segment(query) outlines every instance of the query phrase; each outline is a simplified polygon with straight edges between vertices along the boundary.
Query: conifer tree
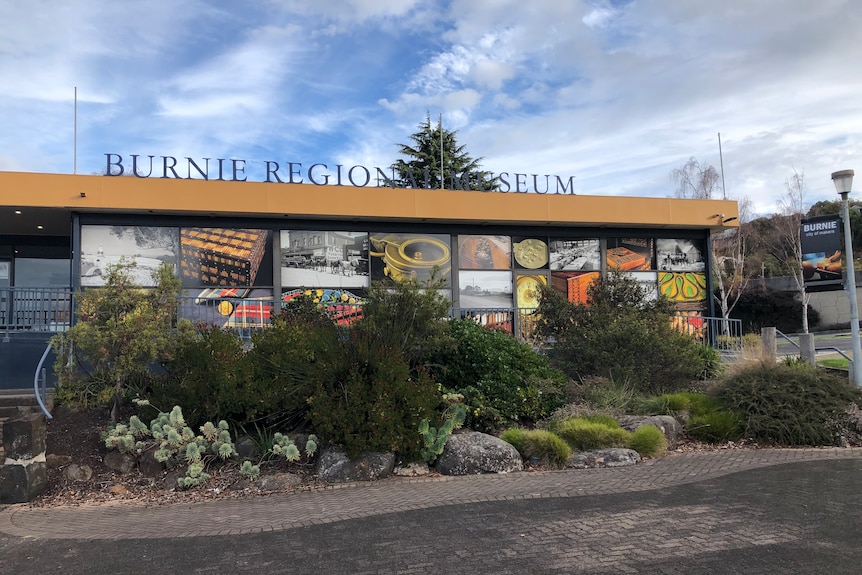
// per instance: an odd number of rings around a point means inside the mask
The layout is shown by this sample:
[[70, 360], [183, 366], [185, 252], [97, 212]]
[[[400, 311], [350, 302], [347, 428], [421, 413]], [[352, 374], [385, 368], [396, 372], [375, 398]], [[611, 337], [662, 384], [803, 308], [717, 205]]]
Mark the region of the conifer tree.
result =
[[[489, 172], [481, 170], [480, 158], [474, 159], [465, 150], [465, 146], [456, 144], [456, 132], [443, 129], [441, 121], [434, 127], [428, 114], [425, 121], [419, 125], [419, 131], [411, 135], [412, 145], [401, 144], [399, 153], [409, 159], [398, 159], [392, 166], [396, 179], [394, 183], [399, 187], [442, 189], [498, 190], [499, 185], [498, 179]], [[443, 182], [441, 186], [441, 144], [442, 153]]]

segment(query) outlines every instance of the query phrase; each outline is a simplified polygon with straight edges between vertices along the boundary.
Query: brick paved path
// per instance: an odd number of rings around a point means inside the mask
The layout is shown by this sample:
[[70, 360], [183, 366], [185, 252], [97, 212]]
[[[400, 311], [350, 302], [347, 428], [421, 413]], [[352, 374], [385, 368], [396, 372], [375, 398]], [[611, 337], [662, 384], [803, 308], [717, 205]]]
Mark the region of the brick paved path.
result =
[[[232, 535], [277, 531], [435, 507], [498, 501], [513, 501], [547, 498], [565, 498], [637, 492], [683, 485], [742, 471], [793, 462], [862, 459], [862, 448], [833, 449], [745, 449], [689, 454], [673, 454], [631, 467], [609, 469], [514, 473], [506, 475], [404, 479], [393, 478], [378, 482], [350, 484], [321, 489], [239, 499], [149, 507], [121, 502], [62, 508], [32, 508], [22, 505], [0, 507], [0, 532], [12, 536], [45, 539], [135, 539]], [[693, 515], [695, 521], [702, 521], [701, 512], [695, 508], [682, 511], [682, 521]], [[648, 509], [645, 517], [630, 519], [639, 522], [651, 513]]]

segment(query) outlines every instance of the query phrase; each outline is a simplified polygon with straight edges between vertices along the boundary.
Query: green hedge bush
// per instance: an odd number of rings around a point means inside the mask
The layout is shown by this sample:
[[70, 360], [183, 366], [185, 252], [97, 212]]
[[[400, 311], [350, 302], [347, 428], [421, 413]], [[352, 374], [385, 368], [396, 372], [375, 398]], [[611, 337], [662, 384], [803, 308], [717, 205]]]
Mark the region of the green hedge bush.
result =
[[506, 423], [533, 423], [548, 416], [563, 403], [567, 377], [560, 371], [550, 367], [546, 358], [536, 352], [527, 344], [519, 343], [510, 335], [498, 330], [489, 330], [469, 319], [454, 319], [446, 322], [445, 341], [425, 357], [425, 364], [437, 380], [450, 392], [462, 394], [468, 407], [467, 427], [482, 431], [491, 431]]
[[554, 364], [576, 380], [595, 375], [629, 383], [640, 393], [658, 393], [680, 389], [701, 378], [710, 365], [710, 359], [704, 355], [701, 344], [689, 335], [682, 333], [671, 325], [670, 318], [674, 311], [672, 302], [663, 297], [651, 298], [632, 276], [624, 272], [612, 272], [593, 283], [588, 290], [588, 305], [574, 305], [552, 288], [542, 287], [540, 299], [538, 331], [540, 335], [554, 340], [548, 354]]
[[374, 451], [395, 451], [407, 461], [419, 461], [422, 442], [418, 428], [423, 419], [431, 420], [442, 400], [436, 383], [424, 370], [412, 371], [407, 360], [396, 350], [380, 346], [377, 341], [357, 336], [344, 342], [337, 355], [338, 360], [332, 372], [325, 378], [316, 378], [313, 394], [308, 400], [310, 408], [309, 416], [314, 430], [326, 442], [342, 446], [350, 458], [365, 452]]
[[264, 419], [285, 429], [301, 428], [307, 423], [308, 411], [308, 398], [314, 393], [317, 382], [329, 379], [339, 363], [343, 344], [338, 328], [308, 296], [292, 299], [272, 320], [272, 324], [268, 329], [259, 331], [252, 336], [252, 347], [248, 351], [245, 358], [248, 374], [243, 393], [246, 398], [244, 405], [244, 420], [249, 421]]
[[292, 300], [273, 318], [271, 327], [252, 334], [252, 348], [247, 350], [234, 332], [213, 326], [202, 326], [181, 334], [170, 358], [164, 362], [165, 374], [152, 388], [149, 397], [155, 405], [184, 405], [189, 422], [195, 424], [210, 419], [226, 419], [242, 426], [253, 424], [259, 427], [287, 430], [301, 428], [307, 423], [308, 399], [314, 391], [315, 381], [329, 376], [340, 353], [341, 341], [337, 326], [308, 298], [301, 297]]
[[841, 432], [852, 425], [846, 410], [853, 404], [859, 405], [862, 398], [862, 392], [851, 386], [846, 377], [839, 377], [818, 369], [809, 367], [790, 367], [780, 364], [759, 364], [743, 369], [728, 377], [719, 393], [719, 397], [729, 409], [739, 414], [743, 427], [743, 436], [759, 442], [787, 445], [834, 445], [839, 443]]
[[245, 354], [242, 343], [235, 333], [218, 328], [199, 325], [196, 329], [184, 332], [178, 339], [170, 359], [164, 362], [165, 373], [150, 387], [147, 397], [153, 405], [183, 405], [186, 419], [193, 428], [209, 420], [243, 420], [247, 399], [244, 395], [245, 381]]

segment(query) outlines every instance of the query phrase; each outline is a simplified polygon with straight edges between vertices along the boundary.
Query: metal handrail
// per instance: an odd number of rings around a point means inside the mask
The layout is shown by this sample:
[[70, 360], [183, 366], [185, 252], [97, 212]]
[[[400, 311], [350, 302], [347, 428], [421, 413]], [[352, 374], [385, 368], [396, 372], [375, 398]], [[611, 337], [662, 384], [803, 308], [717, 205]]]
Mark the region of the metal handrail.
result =
[[799, 350], [801, 350], [801, 348], [799, 344], [791, 339], [791, 338], [783, 333], [777, 329], [775, 329], [776, 335], [779, 336], [794, 346]]
[[835, 347], [823, 347], [821, 348], [815, 348], [815, 352], [826, 351], [832, 351], [836, 352], [849, 362], [852, 362], [852, 359], [841, 350]]
[[[52, 347], [51, 344], [48, 344], [37, 366], [34, 376], [34, 392], [40, 408], [44, 414], [48, 419], [54, 419], [47, 408], [43, 399], [43, 395], [47, 400], [47, 385], [43, 365]], [[40, 386], [40, 373], [44, 374], [43, 375]]]

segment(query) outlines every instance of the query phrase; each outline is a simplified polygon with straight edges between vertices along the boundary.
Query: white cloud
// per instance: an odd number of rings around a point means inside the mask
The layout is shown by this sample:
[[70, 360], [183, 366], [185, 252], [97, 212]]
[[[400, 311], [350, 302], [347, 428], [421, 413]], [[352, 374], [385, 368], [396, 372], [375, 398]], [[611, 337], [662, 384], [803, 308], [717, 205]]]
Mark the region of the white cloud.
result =
[[418, 0], [328, 0], [324, 2], [309, 2], [305, 0], [270, 0], [269, 4], [282, 13], [300, 17], [316, 23], [323, 23], [314, 32], [326, 35], [348, 33], [352, 27], [371, 22], [378, 26], [391, 27], [396, 22], [408, 22], [412, 25], [429, 19], [428, 13], [433, 13], [433, 8], [426, 7]]
[[199, 117], [225, 115], [240, 113], [259, 113], [267, 110], [277, 98], [274, 93], [281, 87], [288, 72], [287, 67], [291, 54], [301, 50], [293, 44], [294, 38], [298, 37], [298, 30], [293, 26], [285, 28], [267, 27], [254, 29], [249, 32], [249, 40], [241, 45], [230, 48], [190, 70], [180, 70], [164, 83], [164, 95], [159, 99], [165, 115]]
[[862, 82], [855, 73], [862, 50], [850, 32], [862, 28], [862, 4], [841, 0], [684, 1], [522, 0], [337, 0], [313, 3], [297, 0], [222, 3], [214, 0], [123, 2], [37, 0], [0, 3], [0, 168], [68, 171], [72, 132], [72, 89], [79, 86], [79, 157], [100, 169], [105, 151], [220, 157], [272, 157], [386, 166], [396, 158], [397, 143], [406, 141], [427, 113], [458, 132], [460, 142], [489, 169], [574, 176], [578, 193], [667, 196], [674, 194], [667, 174], [691, 157], [719, 167], [717, 133], [721, 132], [727, 190], [731, 195], [751, 197], [758, 212], [773, 210], [793, 169], [805, 171], [810, 201], [835, 196], [828, 175], [838, 169], [862, 167], [862, 112], [858, 105]]
[[591, 28], [603, 28], [607, 26], [616, 13], [614, 10], [607, 8], [598, 8], [594, 9], [584, 16], [582, 20], [584, 24]]

